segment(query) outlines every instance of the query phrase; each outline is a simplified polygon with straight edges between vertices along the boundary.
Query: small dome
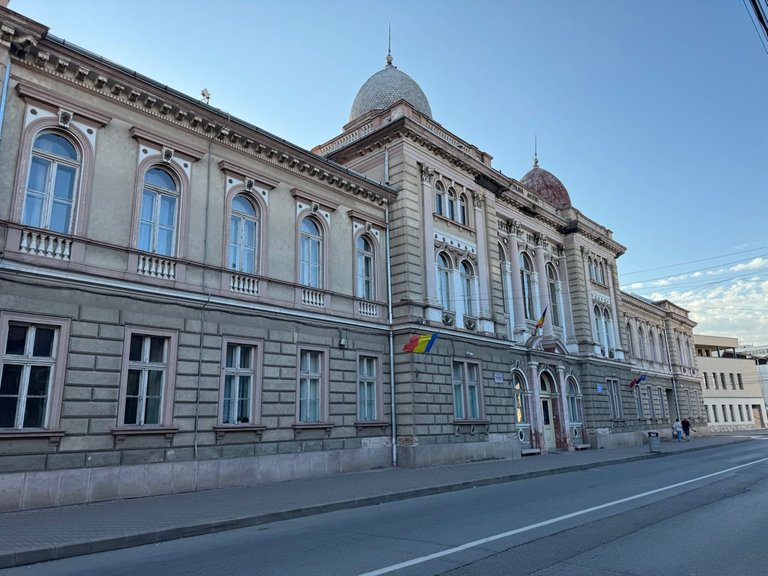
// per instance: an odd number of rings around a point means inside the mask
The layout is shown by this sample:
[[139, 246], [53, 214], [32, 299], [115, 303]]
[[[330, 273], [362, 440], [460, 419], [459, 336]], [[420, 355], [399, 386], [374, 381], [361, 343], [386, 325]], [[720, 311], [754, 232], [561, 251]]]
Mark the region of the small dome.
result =
[[405, 100], [417, 110], [431, 119], [432, 115], [429, 103], [424, 93], [416, 82], [409, 76], [392, 65], [392, 57], [388, 54], [385, 68], [371, 76], [362, 86], [355, 97], [349, 117], [350, 123], [372, 111], [386, 109], [400, 100]]
[[522, 183], [541, 199], [558, 208], [563, 208], [571, 206], [571, 201], [567, 190], [560, 180], [550, 172], [539, 167], [538, 160], [535, 159], [533, 168], [521, 179]]

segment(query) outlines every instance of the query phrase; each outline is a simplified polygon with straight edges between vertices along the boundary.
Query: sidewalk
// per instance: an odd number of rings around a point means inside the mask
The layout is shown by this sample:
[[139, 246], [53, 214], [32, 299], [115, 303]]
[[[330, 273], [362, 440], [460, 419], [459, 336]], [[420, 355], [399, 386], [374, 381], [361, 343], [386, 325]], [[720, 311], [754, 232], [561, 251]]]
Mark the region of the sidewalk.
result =
[[554, 474], [720, 446], [749, 440], [745, 432], [742, 436], [732, 435], [698, 437], [690, 442], [662, 442], [660, 455], [650, 453], [648, 445], [614, 449], [559, 452], [513, 460], [500, 460], [416, 469], [388, 469], [282, 482], [271, 484], [132, 499], [0, 514], [0, 568], [15, 566], [96, 552], [129, 547], [311, 515], [545, 475]]

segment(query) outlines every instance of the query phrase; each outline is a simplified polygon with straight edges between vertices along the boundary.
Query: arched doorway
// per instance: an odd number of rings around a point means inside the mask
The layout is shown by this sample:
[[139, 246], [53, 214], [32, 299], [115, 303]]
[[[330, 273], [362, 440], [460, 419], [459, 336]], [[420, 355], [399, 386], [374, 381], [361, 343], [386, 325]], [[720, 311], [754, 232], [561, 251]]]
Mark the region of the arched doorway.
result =
[[542, 415], [542, 429], [545, 445], [547, 449], [555, 449], [557, 444], [556, 435], [556, 412], [557, 392], [554, 380], [548, 372], [542, 372], [540, 376], [540, 395]]

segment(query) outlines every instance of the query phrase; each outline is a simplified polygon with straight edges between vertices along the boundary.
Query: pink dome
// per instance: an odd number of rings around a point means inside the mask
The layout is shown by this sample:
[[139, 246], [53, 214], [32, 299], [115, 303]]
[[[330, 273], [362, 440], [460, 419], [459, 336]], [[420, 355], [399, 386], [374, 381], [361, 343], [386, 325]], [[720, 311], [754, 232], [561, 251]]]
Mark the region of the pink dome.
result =
[[571, 201], [567, 190], [560, 180], [550, 172], [539, 167], [536, 159], [533, 167], [520, 181], [542, 200], [558, 208], [563, 208], [571, 206]]

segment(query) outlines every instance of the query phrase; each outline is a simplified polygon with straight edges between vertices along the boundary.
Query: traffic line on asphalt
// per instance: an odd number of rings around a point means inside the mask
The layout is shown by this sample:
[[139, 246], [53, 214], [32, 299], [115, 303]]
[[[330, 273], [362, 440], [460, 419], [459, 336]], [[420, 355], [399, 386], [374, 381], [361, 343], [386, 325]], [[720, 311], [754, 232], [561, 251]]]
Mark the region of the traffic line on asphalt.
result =
[[768, 461], [767, 457], [680, 482], [613, 501], [567, 514], [473, 541], [438, 552], [361, 574], [357, 576], [379, 576], [450, 555], [502, 539], [593, 512], [649, 496], [707, 479], [732, 472], [747, 467]]

